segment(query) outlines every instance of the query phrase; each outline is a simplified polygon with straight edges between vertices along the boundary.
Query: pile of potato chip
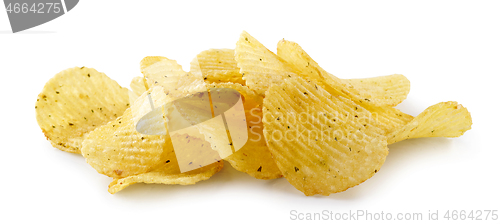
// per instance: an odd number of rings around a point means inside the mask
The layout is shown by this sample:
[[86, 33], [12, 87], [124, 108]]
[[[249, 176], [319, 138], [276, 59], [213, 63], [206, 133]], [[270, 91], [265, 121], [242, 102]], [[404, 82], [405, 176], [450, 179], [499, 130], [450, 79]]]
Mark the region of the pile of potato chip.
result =
[[[459, 137], [472, 127], [471, 115], [466, 108], [454, 101], [444, 102], [431, 106], [415, 117], [393, 108], [407, 98], [411, 84], [403, 74], [361, 79], [341, 79], [325, 71], [296, 43], [284, 40], [279, 41], [276, 55], [247, 33], [243, 31], [234, 49], [212, 49], [199, 53], [192, 62], [188, 73], [176, 61], [163, 57], [146, 57], [139, 63], [143, 76], [132, 79], [129, 91], [102, 73], [87, 67], [77, 67], [64, 70], [48, 81], [37, 99], [35, 108], [38, 123], [46, 137], [54, 147], [64, 151], [81, 154], [96, 171], [113, 178], [108, 191], [113, 194], [134, 183], [180, 184], [185, 185], [208, 179], [223, 168], [223, 162], [215, 160], [206, 166], [194, 167], [188, 172], [181, 172], [179, 168], [179, 156], [193, 160], [202, 160], [215, 153], [237, 170], [259, 179], [272, 179], [284, 177], [297, 189], [309, 196], [317, 194], [326, 195], [344, 191], [367, 180], [380, 170], [389, 152], [387, 145], [410, 138], [435, 137]], [[227, 133], [225, 129], [209, 123], [194, 131], [176, 134], [148, 135], [136, 131], [137, 122], [149, 112], [182, 97], [187, 97], [196, 92], [214, 88], [229, 88], [238, 91], [241, 95], [247, 124], [248, 140], [239, 150], [228, 153], [221, 149], [224, 143], [216, 137]], [[177, 120], [174, 116], [193, 116], [192, 111], [183, 111], [155, 120], [146, 129], [163, 129], [167, 120]], [[182, 153], [173, 149], [173, 144], [197, 149], [196, 153]]]

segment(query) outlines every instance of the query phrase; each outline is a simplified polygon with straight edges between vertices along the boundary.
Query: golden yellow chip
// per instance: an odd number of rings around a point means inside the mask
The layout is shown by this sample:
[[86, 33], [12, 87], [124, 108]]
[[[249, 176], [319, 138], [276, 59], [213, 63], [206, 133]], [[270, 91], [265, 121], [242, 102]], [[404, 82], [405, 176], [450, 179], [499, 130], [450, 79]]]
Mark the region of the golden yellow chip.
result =
[[344, 81], [330, 74], [321, 68], [299, 45], [293, 42], [283, 40], [278, 43], [278, 55], [290, 64], [298, 74], [305, 79], [313, 81], [319, 87], [321, 87], [334, 96], [342, 96], [352, 100], [357, 104], [357, 108], [361, 107], [370, 111], [372, 115], [372, 119], [378, 120], [382, 128], [388, 133], [398, 129], [413, 119], [413, 117], [389, 106], [382, 106], [385, 104], [383, 98], [373, 98], [372, 93], [364, 92], [362, 93], [352, 86], [345, 85]]
[[[120, 178], [148, 172], [163, 160], [162, 156], [166, 148], [170, 138], [168, 135], [148, 135], [142, 134], [136, 131], [136, 122], [153, 109], [149, 104], [149, 97], [151, 97], [155, 108], [163, 106], [168, 100], [162, 87], [155, 87], [146, 92], [138, 98], [131, 108], [127, 109], [121, 117], [98, 128], [91, 132], [84, 140], [82, 146], [82, 154], [90, 165], [100, 173], [115, 178]], [[163, 128], [165, 127], [164, 121], [160, 120], [157, 125], [151, 125], [143, 129], [154, 129], [158, 125]]]
[[407, 139], [429, 137], [458, 137], [464, 134], [466, 131], [471, 129], [472, 121], [470, 114], [466, 108], [454, 101], [450, 101], [448, 102], [443, 102], [429, 107], [407, 124], [401, 128], [393, 132], [388, 135], [388, 143], [390, 144]]
[[334, 96], [312, 83], [299, 78], [285, 79], [283, 85], [273, 85], [268, 91], [264, 103], [264, 134], [276, 162], [285, 177], [293, 186], [307, 195], [313, 195], [318, 194], [327, 195], [345, 190], [361, 183], [373, 176], [381, 167], [388, 153], [386, 138], [384, 132], [374, 120], [370, 120], [371, 113], [363, 108], [354, 109], [358, 105], [350, 100], [340, 96]]
[[235, 59], [247, 86], [258, 94], [264, 96], [266, 91], [271, 84], [280, 84], [284, 79], [295, 75], [293, 69], [284, 61], [247, 33], [248, 32], [243, 31], [236, 45], [235, 52]]
[[278, 43], [277, 55], [286, 61], [305, 78], [315, 82], [332, 94], [338, 94], [349, 98], [362, 104], [366, 104], [374, 106], [395, 106], [404, 100], [409, 92], [410, 88], [410, 82], [403, 76], [399, 75], [387, 76], [365, 79], [360, 79], [342, 80], [330, 74], [321, 68], [298, 44], [290, 41], [283, 40]]
[[237, 90], [243, 98], [247, 127], [248, 139], [244, 146], [229, 156], [223, 159], [227, 161], [237, 170], [248, 174], [259, 179], [273, 179], [282, 177], [281, 172], [274, 161], [268, 148], [263, 134], [262, 113], [262, 104], [263, 98], [247, 87], [232, 83], [218, 83], [209, 85], [209, 89], [220, 88], [228, 88]]
[[410, 83], [408, 79], [404, 76], [399, 74], [390, 75], [370, 78], [356, 79], [343, 79], [342, 81], [347, 84], [347, 87], [357, 89], [361, 95], [361, 97], [367, 98], [371, 97], [379, 101], [382, 106], [395, 106], [405, 100], [410, 90]]
[[[149, 172], [130, 176], [118, 179], [114, 179], [110, 185], [108, 191], [113, 194], [125, 188], [130, 185], [137, 183], [158, 184], [167, 184], [171, 185], [175, 184], [186, 185], [195, 184], [196, 182], [208, 179], [223, 168], [223, 161], [215, 161], [210, 165], [194, 169], [188, 172], [181, 173], [179, 166], [178, 159], [180, 156], [184, 160], [189, 158], [198, 159], [208, 158], [210, 156], [204, 156], [203, 154], [214, 152], [211, 148], [208, 142], [201, 139], [184, 134], [185, 135], [176, 135], [172, 136], [172, 140], [177, 147], [181, 145], [187, 148], [197, 148], [199, 152], [194, 155], [178, 155], [182, 150], [174, 152], [172, 143], [167, 143], [168, 147], [165, 149], [166, 153], [163, 157], [163, 161], [155, 168]], [[195, 161], [193, 164], [197, 164]]]
[[44, 134], [54, 147], [64, 151], [75, 153], [80, 153], [84, 137], [91, 131], [100, 126], [105, 124], [121, 115], [129, 106], [128, 89], [122, 87], [115, 81], [105, 75], [91, 68], [81, 67], [75, 67], [63, 71], [57, 74], [46, 83], [42, 91], [38, 96], [35, 108], [37, 121]]
[[227, 82], [238, 83], [245, 86], [245, 81], [243, 80], [236, 61], [234, 57], [234, 49], [211, 49], [202, 52], [198, 54], [196, 58], [191, 62], [191, 68], [190, 72], [194, 74], [201, 74], [206, 83], [222, 83]]

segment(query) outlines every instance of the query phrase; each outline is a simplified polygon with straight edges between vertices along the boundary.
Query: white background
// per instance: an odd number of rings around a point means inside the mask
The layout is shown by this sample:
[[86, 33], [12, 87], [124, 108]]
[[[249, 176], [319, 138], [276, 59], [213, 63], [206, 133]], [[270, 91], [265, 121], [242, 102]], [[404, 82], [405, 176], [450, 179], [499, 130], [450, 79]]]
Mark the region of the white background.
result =
[[[176, 223], [190, 221], [201, 223], [229, 222], [236, 223], [254, 223], [260, 221], [279, 223], [291, 221], [290, 211], [305, 212], [320, 212], [327, 210], [340, 213], [359, 210], [373, 212], [409, 213], [422, 212], [425, 220], [429, 211], [439, 210], [440, 221], [447, 210], [500, 209], [500, 161], [499, 132], [500, 20], [500, 1], [359, 1], [306, 3], [306, 1], [269, 3], [264, 1], [178, 3], [167, 1], [89, 1], [82, 1], [66, 15], [24, 32], [12, 34], [6, 12], [0, 9], [0, 51], [2, 144], [1, 149], [0, 222], [101, 223]], [[471, 112], [474, 125], [463, 137], [452, 139], [416, 139], [390, 145], [390, 154], [379, 173], [361, 185], [334, 195], [306, 197], [283, 178], [269, 181], [257, 180], [226, 165], [224, 169], [210, 179], [191, 186], [176, 186], [136, 184], [114, 195], [107, 193], [107, 186], [112, 179], [97, 173], [81, 156], [54, 149], [45, 139], [35, 120], [35, 101], [45, 82], [60, 71], [73, 66], [94, 67], [127, 87], [132, 77], [141, 75], [138, 62], [145, 56], [158, 55], [176, 59], [187, 70], [190, 61], [200, 51], [212, 48], [233, 48], [242, 30], [246, 30], [274, 52], [277, 42], [283, 38], [299, 43], [324, 69], [341, 78], [371, 77], [396, 73], [403, 74], [411, 81], [411, 90], [407, 100], [397, 107], [404, 112], [416, 115], [429, 106], [442, 101], [454, 100], [464, 105]], [[500, 221], [469, 221], [460, 223], [500, 223]]]

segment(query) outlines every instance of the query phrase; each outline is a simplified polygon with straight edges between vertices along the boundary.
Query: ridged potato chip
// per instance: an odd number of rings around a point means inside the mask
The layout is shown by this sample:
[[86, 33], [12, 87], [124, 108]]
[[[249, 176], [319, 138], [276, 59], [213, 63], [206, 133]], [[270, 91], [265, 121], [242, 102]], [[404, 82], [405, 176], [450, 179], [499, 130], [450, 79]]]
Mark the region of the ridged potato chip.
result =
[[324, 195], [344, 191], [363, 182], [373, 176], [382, 166], [388, 153], [387, 140], [384, 133], [375, 120], [370, 119], [371, 113], [365, 109], [360, 107], [352, 101], [341, 96], [332, 95], [313, 83], [299, 78], [291, 78], [285, 80], [282, 85], [272, 85], [265, 95], [263, 111], [264, 115], [264, 134], [272, 154], [277, 164], [284, 176], [293, 186], [307, 195], [319, 194]]
[[[373, 101], [372, 105], [383, 106], [394, 106], [405, 100], [410, 88], [409, 82], [403, 75], [394, 75], [363, 79], [340, 79], [322, 70], [296, 43], [284, 40], [279, 42], [278, 47], [278, 55], [276, 55], [247, 33], [243, 32], [240, 37], [235, 52], [237, 62], [244, 79], [249, 87], [255, 90], [262, 95], [268, 87], [270, 83], [279, 83], [285, 78], [299, 72], [302, 77], [315, 82], [326, 89], [337, 89], [341, 86], [344, 90], [340, 93], [346, 93], [346, 97], [353, 94], [360, 99]], [[309, 67], [312, 62], [316, 65]]]
[[407, 139], [429, 137], [458, 137], [464, 134], [466, 131], [471, 129], [472, 121], [470, 114], [466, 108], [454, 101], [447, 102], [443, 102], [429, 107], [407, 124], [401, 128], [388, 135], [388, 143], [390, 144]]
[[236, 45], [235, 52], [235, 59], [247, 86], [258, 94], [264, 96], [266, 91], [271, 84], [280, 84], [284, 79], [295, 75], [293, 69], [284, 61], [247, 33], [248, 32], [243, 31]]
[[266, 143], [263, 133], [262, 114], [262, 104], [263, 98], [247, 87], [239, 84], [231, 83], [217, 83], [207, 86], [211, 89], [216, 88], [229, 88], [237, 90], [242, 95], [246, 118], [248, 137], [246, 144], [241, 148], [229, 156], [223, 159], [230, 163], [236, 170], [246, 173], [258, 179], [273, 179], [282, 177], [281, 172], [274, 161]]
[[[193, 155], [176, 155], [172, 143], [167, 143], [166, 154], [163, 158], [164, 162], [153, 170], [148, 172], [130, 176], [118, 179], [116, 178], [110, 183], [108, 191], [113, 194], [135, 183], [158, 184], [165, 184], [174, 185], [172, 184], [187, 185], [194, 184], [199, 181], [206, 180], [222, 169], [223, 165], [223, 161], [215, 161], [210, 165], [195, 169], [188, 172], [181, 173], [178, 161], [179, 156], [184, 160], [189, 158], [198, 159], [208, 158], [210, 156], [203, 156], [203, 154], [210, 153], [214, 153], [209, 144], [209, 143], [201, 139], [184, 134], [185, 135], [175, 135], [171, 138], [175, 145], [179, 146], [182, 145], [183, 147], [197, 149], [197, 153]], [[195, 161], [193, 164], [197, 164]]]
[[245, 86], [245, 83], [239, 70], [241, 70], [237, 67], [237, 63], [234, 58], [234, 54], [235, 54], [233, 49], [209, 49], [198, 54], [195, 59], [191, 62], [191, 68], [190, 72], [194, 74], [198, 73], [202, 74], [203, 79], [208, 83], [226, 83], [224, 82], [238, 83]]
[[[149, 95], [153, 101], [155, 108], [163, 106], [168, 100], [162, 87], [155, 87], [147, 91], [137, 99], [133, 106], [125, 111], [123, 115], [115, 120], [92, 131], [84, 140], [82, 146], [82, 154], [90, 165], [100, 173], [115, 178], [120, 178], [143, 173], [150, 171], [162, 161], [167, 148], [170, 137], [167, 135], [147, 135], [137, 132], [136, 128], [136, 124], [138, 120], [152, 110], [149, 104]], [[165, 127], [164, 120], [157, 122], [160, 127]], [[152, 124], [150, 128], [156, 128]]]
[[410, 82], [403, 75], [393, 75], [361, 79], [340, 79], [326, 72], [296, 43], [291, 41], [281, 40], [278, 44], [277, 55], [282, 58], [298, 71], [303, 74], [304, 78], [314, 81], [322, 87], [331, 93], [339, 92], [355, 101], [360, 100], [369, 102], [369, 104], [379, 106], [395, 106], [403, 101], [408, 95], [410, 88]]
[[122, 115], [129, 106], [129, 100], [128, 89], [122, 87], [115, 81], [106, 76], [106, 75], [91, 68], [81, 67], [75, 67], [63, 71], [57, 74], [46, 83], [41, 93], [38, 95], [35, 107], [37, 121], [44, 134], [53, 146], [61, 150], [73, 153], [81, 153], [82, 141], [88, 133], [96, 128], [109, 122]]
[[336, 77], [330, 74], [320, 67], [298, 44], [289, 41], [281, 40], [278, 45], [278, 53], [281, 58], [288, 62], [288, 65], [293, 67], [297, 74], [306, 79], [315, 82], [316, 85], [323, 88], [332, 95], [338, 95], [350, 99], [355, 102], [358, 106], [368, 110], [371, 112], [373, 119], [379, 120], [379, 125], [388, 133], [398, 129], [413, 119], [413, 116], [409, 115], [389, 106], [382, 106], [386, 104], [383, 98], [373, 98], [372, 94], [368, 92], [361, 93], [351, 85], [351, 86], [346, 85], [343, 80]]

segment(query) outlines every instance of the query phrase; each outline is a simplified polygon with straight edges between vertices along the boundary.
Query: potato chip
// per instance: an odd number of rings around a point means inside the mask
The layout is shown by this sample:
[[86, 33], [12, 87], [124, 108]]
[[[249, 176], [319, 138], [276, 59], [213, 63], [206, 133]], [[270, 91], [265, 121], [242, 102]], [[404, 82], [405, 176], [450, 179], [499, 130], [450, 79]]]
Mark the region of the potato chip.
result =
[[347, 87], [357, 89], [363, 98], [367, 98], [371, 97], [376, 100], [380, 102], [381, 106], [395, 106], [405, 100], [410, 90], [410, 82], [405, 76], [398, 74], [383, 76], [370, 78], [354, 79], [343, 79], [342, 81], [347, 84]]
[[191, 68], [190, 72], [194, 74], [197, 73], [202, 74], [203, 79], [208, 83], [226, 83], [224, 82], [238, 83], [245, 86], [245, 81], [243, 80], [236, 61], [234, 57], [234, 49], [211, 49], [202, 52], [198, 54], [196, 58], [191, 62]]
[[447, 102], [442, 102], [429, 107], [407, 124], [401, 128], [388, 135], [388, 144], [390, 144], [407, 139], [429, 137], [458, 137], [464, 134], [466, 131], [471, 129], [472, 121], [470, 114], [466, 108], [454, 101]]
[[248, 32], [243, 31], [238, 42], [237, 42], [235, 50], [235, 59], [245, 82], [248, 87], [263, 97], [266, 91], [270, 85], [274, 83], [277, 84], [281, 83], [284, 79], [295, 75], [293, 69], [284, 61], [247, 33]]
[[[167, 184], [171, 185], [175, 184], [186, 185], [194, 184], [199, 181], [206, 180], [222, 169], [223, 165], [223, 161], [215, 161], [210, 165], [195, 169], [188, 172], [181, 173], [178, 162], [178, 158], [190, 159], [186, 157], [191, 157], [194, 159], [199, 159], [208, 158], [208, 156], [203, 156], [203, 154], [214, 152], [211, 148], [208, 142], [201, 139], [184, 134], [185, 135], [176, 135], [172, 136], [172, 141], [177, 145], [182, 145], [187, 148], [195, 148], [199, 150], [193, 155], [178, 155], [179, 151], [174, 152], [172, 143], [167, 143], [166, 154], [163, 158], [164, 162], [153, 170], [149, 172], [130, 176], [118, 179], [117, 177], [110, 185], [108, 191], [113, 194], [135, 183], [160, 184]], [[192, 164], [197, 164], [197, 162], [193, 162]]]
[[246, 118], [248, 137], [246, 144], [241, 148], [229, 156], [223, 159], [230, 163], [236, 170], [246, 173], [258, 179], [273, 179], [282, 177], [281, 172], [274, 161], [268, 148], [263, 134], [262, 113], [262, 104], [263, 98], [247, 87], [239, 84], [231, 83], [218, 83], [209, 85], [209, 89], [220, 88], [229, 88], [237, 90], [242, 95]]
[[[168, 100], [162, 87], [155, 87], [147, 91], [137, 99], [133, 106], [125, 111], [123, 115], [115, 120], [92, 131], [84, 140], [82, 146], [82, 155], [86, 158], [86, 162], [100, 173], [115, 178], [120, 178], [143, 173], [150, 171], [163, 160], [163, 154], [166, 148], [170, 138], [168, 135], [148, 135], [137, 132], [136, 127], [136, 122], [142, 117], [152, 110], [149, 104], [149, 96], [153, 101], [154, 107], [162, 107]], [[164, 120], [156, 122], [161, 127], [165, 127]], [[155, 124], [144, 128], [157, 128]]]
[[372, 119], [376, 119], [384, 130], [389, 133], [404, 125], [414, 118], [410, 115], [406, 114], [394, 108], [388, 106], [384, 106], [383, 99], [379, 99], [373, 98], [373, 95], [367, 96], [367, 92], [361, 93], [352, 86], [347, 86], [344, 81], [330, 74], [321, 68], [299, 45], [293, 42], [283, 40], [278, 43], [278, 55], [286, 61], [293, 67], [296, 73], [307, 80], [311, 80], [331, 94], [336, 96], [339, 95], [350, 99], [356, 103], [358, 107], [362, 107], [370, 111], [372, 115]]
[[63, 71], [57, 74], [46, 83], [42, 91], [38, 96], [35, 108], [37, 121], [44, 134], [54, 147], [64, 151], [75, 153], [80, 153], [84, 137], [92, 130], [113, 120], [122, 115], [129, 106], [128, 90], [122, 87], [115, 81], [105, 75], [91, 68], [81, 67], [82, 68], [75, 67]]
[[370, 120], [371, 112], [359, 106], [352, 101], [341, 96], [332, 95], [320, 87], [311, 82], [298, 78], [285, 79], [283, 85], [272, 85], [265, 95], [263, 111], [264, 115], [264, 134], [272, 154], [279, 168], [285, 177], [293, 186], [307, 195], [313, 195], [317, 194], [328, 195], [332, 193], [344, 191], [363, 182], [373, 176], [382, 166], [388, 153], [387, 142], [384, 133], [375, 120]]
[[314, 81], [324, 88], [332, 94], [336, 93], [352, 99], [361, 103], [365, 103], [376, 106], [395, 106], [404, 100], [409, 92], [410, 88], [410, 83], [404, 76], [400, 75], [385, 76], [365, 79], [340, 79], [328, 73], [319, 66], [298, 44], [290, 41], [283, 40], [278, 43], [277, 54], [303, 75], [307, 79]]

